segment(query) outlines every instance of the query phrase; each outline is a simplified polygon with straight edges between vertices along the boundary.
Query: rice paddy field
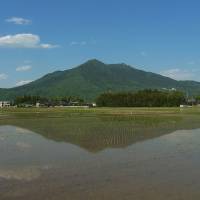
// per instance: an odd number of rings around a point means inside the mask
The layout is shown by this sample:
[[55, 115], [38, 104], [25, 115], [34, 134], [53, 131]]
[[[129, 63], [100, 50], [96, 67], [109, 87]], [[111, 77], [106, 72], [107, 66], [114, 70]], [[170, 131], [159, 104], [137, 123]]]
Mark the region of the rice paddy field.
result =
[[140, 200], [151, 200], [200, 199], [200, 193], [199, 189], [200, 181], [199, 169], [200, 165], [200, 107], [191, 108], [81, 108], [12, 108], [0, 110], [0, 200], [58, 200], [62, 199], [71, 200]]

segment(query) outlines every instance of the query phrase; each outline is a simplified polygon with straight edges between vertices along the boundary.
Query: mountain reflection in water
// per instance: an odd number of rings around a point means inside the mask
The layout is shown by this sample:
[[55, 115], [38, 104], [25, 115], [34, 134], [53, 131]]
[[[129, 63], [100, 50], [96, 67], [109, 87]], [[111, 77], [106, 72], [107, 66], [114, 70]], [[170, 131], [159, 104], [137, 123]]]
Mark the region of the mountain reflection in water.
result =
[[[60, 142], [65, 142], [77, 145], [82, 148], [90, 152], [97, 152], [103, 150], [107, 148], [121, 148], [126, 147], [137, 142], [167, 134], [177, 130], [199, 128], [200, 126], [198, 118], [183, 118], [179, 116], [174, 117], [170, 116], [168, 117], [164, 116], [155, 116], [147, 117], [143, 116], [125, 117], [116, 116], [86, 117], [63, 117], [59, 118], [55, 117], [33, 117], [31, 118], [15, 118], [0, 120], [0, 124], [4, 125], [8, 125], [15, 126], [18, 132], [27, 132], [27, 130], [43, 136], [48, 139]], [[21, 144], [25, 148], [26, 145]]]
[[7, 200], [13, 199], [18, 200], [42, 200], [47, 199], [58, 200], [63, 199], [78, 200], [82, 199], [93, 200], [103, 200], [139, 199], [166, 200], [170, 198], [172, 200], [179, 199], [199, 199], [200, 196], [198, 188], [200, 182], [198, 177], [200, 164], [199, 160], [200, 146], [200, 140], [199, 117], [191, 116], [186, 117], [176, 116], [137, 116], [133, 117], [103, 116], [84, 117], [78, 116], [56, 117], [33, 116], [29, 117], [7, 117], [0, 121], [0, 200]]

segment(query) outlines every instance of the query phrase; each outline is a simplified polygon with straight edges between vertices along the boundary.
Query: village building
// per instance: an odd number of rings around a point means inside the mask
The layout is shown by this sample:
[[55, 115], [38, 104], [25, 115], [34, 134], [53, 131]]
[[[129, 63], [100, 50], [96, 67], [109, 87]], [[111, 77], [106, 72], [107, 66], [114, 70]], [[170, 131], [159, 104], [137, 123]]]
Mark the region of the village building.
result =
[[0, 108], [3, 108], [10, 107], [10, 105], [11, 105], [9, 101], [0, 101]]

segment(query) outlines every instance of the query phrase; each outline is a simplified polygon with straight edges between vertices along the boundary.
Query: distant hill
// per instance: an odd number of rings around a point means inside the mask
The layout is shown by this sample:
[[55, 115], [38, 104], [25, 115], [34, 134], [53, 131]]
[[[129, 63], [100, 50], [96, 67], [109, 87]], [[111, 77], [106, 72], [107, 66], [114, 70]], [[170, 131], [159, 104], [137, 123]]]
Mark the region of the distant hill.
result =
[[112, 91], [116, 92], [125, 91], [134, 91], [144, 89], [161, 89], [165, 88], [168, 89], [175, 88], [184, 92], [186, 92], [190, 95], [195, 95], [200, 94], [200, 82], [190, 81], [177, 81], [170, 78], [159, 75], [154, 73], [142, 71], [125, 64], [104, 64], [104, 63], [94, 59], [95, 60], [90, 60], [83, 64], [75, 68], [63, 71], [58, 71], [48, 74], [41, 78], [28, 84], [22, 86], [9, 89], [0, 89], [0, 100], [11, 100], [17, 96], [25, 95], [37, 95], [49, 97], [62, 96], [69, 96], [69, 95], [82, 97], [86, 100], [91, 101], [95, 99], [99, 94], [108, 91]]

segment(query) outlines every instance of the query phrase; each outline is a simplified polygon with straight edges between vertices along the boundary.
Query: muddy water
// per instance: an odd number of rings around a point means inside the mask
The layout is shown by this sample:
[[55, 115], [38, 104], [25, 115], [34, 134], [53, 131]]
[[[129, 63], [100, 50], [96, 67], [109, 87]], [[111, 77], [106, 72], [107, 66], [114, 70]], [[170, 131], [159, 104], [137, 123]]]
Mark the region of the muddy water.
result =
[[[54, 130], [50, 125], [40, 126], [31, 119], [31, 126], [27, 121], [23, 124], [16, 122], [10, 122], [10, 125], [0, 125], [0, 200], [58, 200], [62, 199], [71, 200], [127, 200], [138, 199], [151, 200], [200, 199], [200, 129], [177, 130], [177, 125], [173, 130], [168, 128], [168, 132], [163, 132], [163, 129], [167, 130], [167, 126], [160, 127], [156, 129], [154, 124], [144, 126], [140, 124], [140, 129], [135, 123], [133, 128], [124, 122], [118, 122], [112, 125], [118, 126], [117, 129], [109, 128], [109, 123], [106, 127], [97, 129], [95, 124], [87, 125], [86, 131], [81, 125], [81, 121], [79, 128], [69, 128], [69, 123], [66, 129], [62, 127], [63, 132], [57, 126]], [[97, 136], [93, 137], [94, 131], [101, 129], [102, 135], [95, 139]], [[53, 131], [55, 138], [51, 137]], [[57, 123], [60, 128], [61, 124]], [[77, 132], [69, 132], [75, 130]], [[75, 134], [75, 138], [71, 137]]]

